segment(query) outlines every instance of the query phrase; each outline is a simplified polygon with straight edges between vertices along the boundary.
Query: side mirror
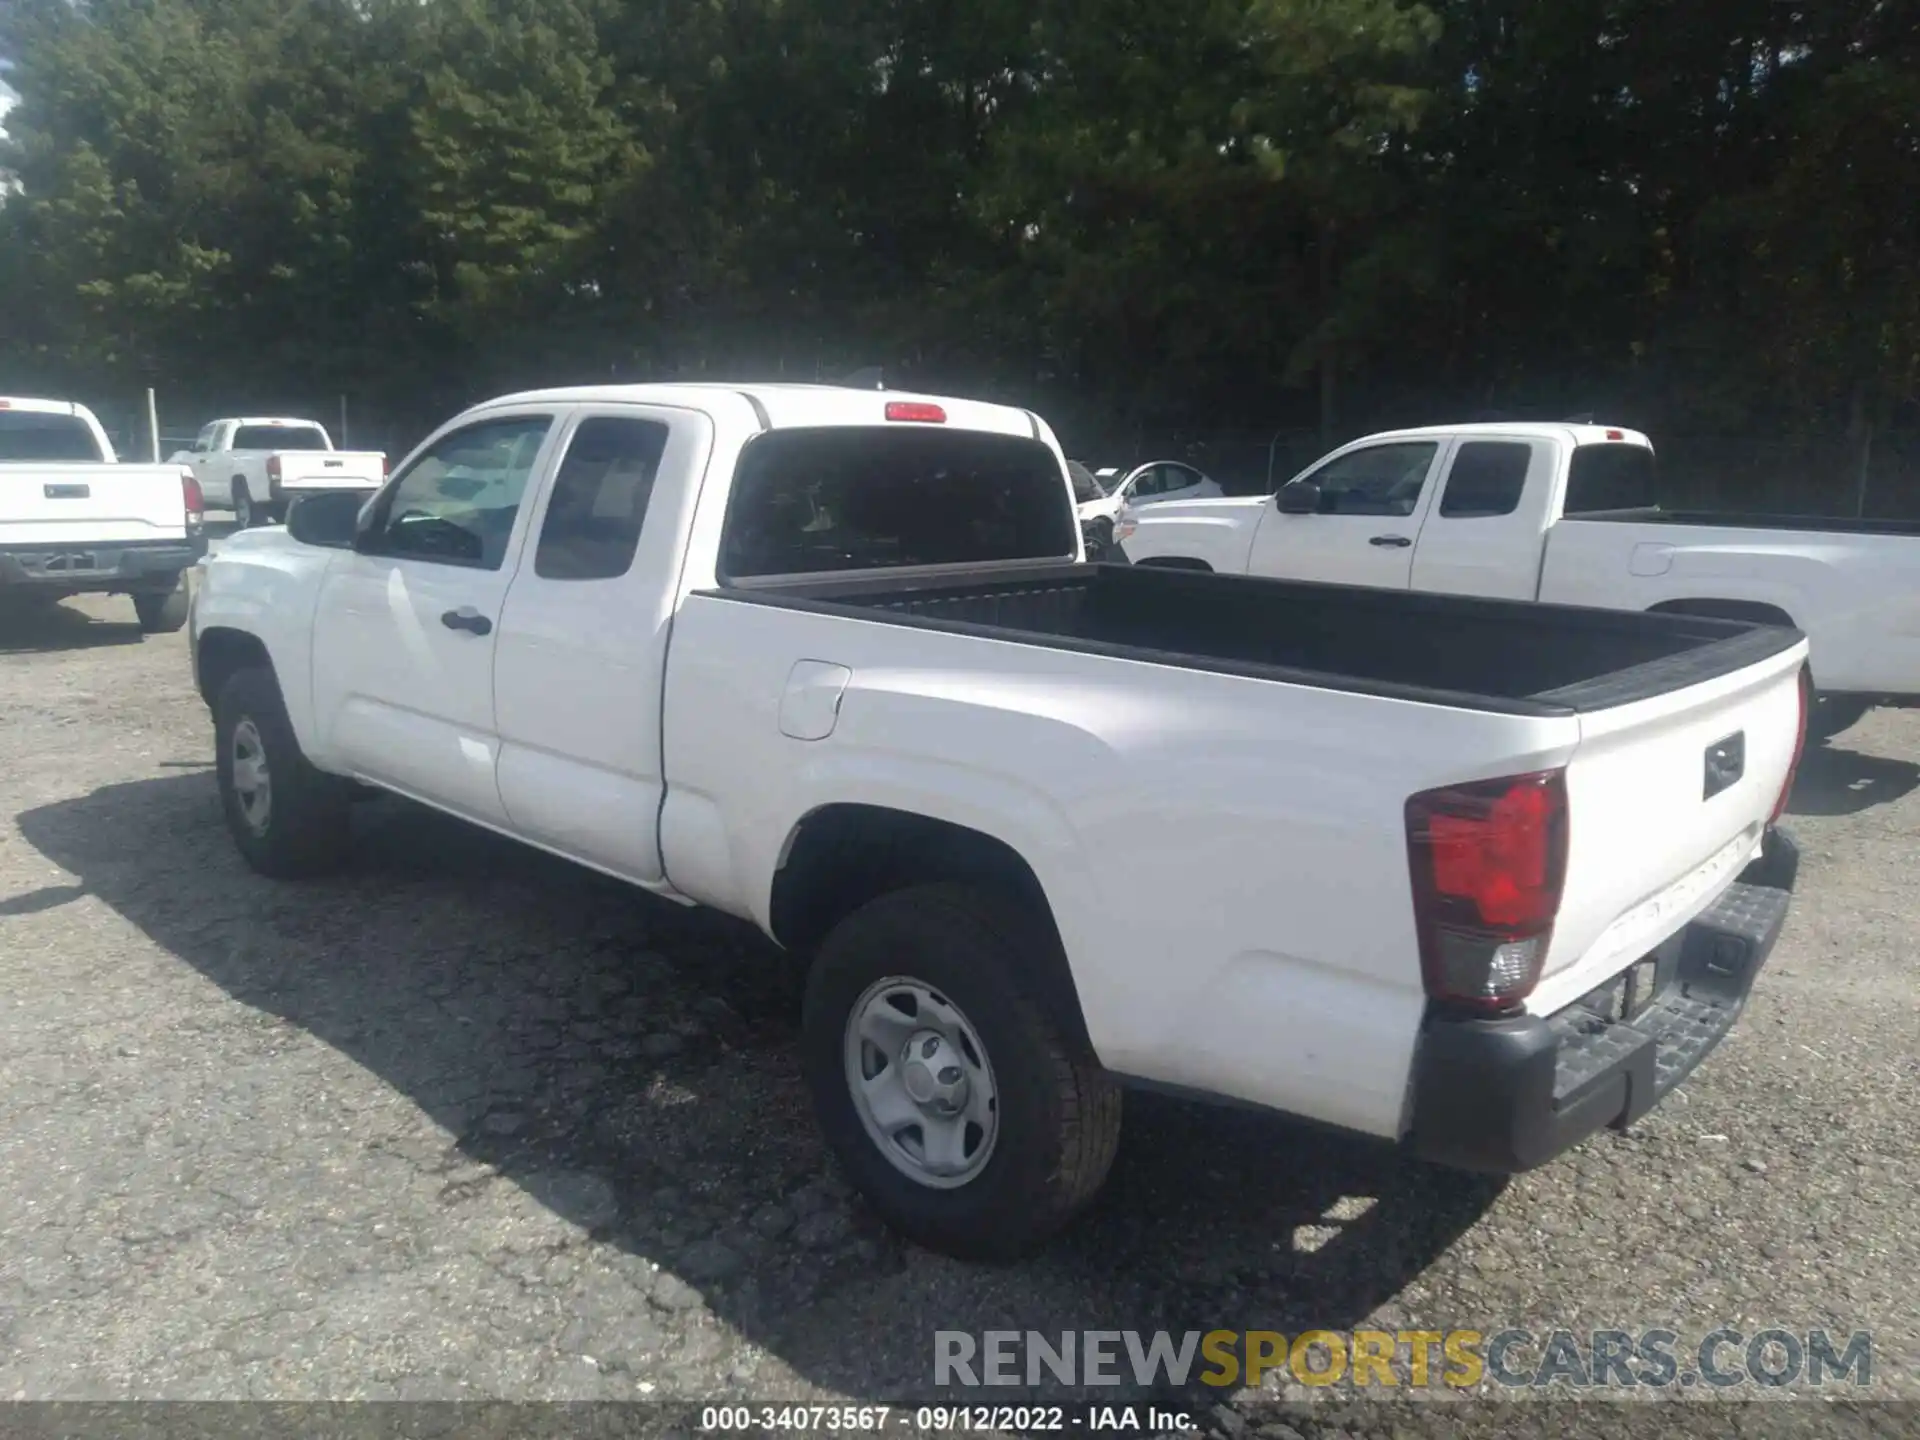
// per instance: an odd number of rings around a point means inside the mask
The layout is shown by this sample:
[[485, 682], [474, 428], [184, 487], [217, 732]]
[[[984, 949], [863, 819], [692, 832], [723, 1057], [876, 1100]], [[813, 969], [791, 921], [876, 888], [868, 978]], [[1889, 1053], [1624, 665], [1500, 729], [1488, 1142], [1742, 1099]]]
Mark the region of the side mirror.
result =
[[1310, 480], [1300, 480], [1284, 486], [1277, 492], [1277, 507], [1280, 513], [1292, 515], [1312, 515], [1320, 512], [1322, 493], [1318, 484]]
[[347, 491], [320, 493], [299, 498], [290, 507], [286, 524], [289, 536], [300, 543], [326, 548], [351, 548], [355, 541], [360, 515], [369, 497], [366, 493]]

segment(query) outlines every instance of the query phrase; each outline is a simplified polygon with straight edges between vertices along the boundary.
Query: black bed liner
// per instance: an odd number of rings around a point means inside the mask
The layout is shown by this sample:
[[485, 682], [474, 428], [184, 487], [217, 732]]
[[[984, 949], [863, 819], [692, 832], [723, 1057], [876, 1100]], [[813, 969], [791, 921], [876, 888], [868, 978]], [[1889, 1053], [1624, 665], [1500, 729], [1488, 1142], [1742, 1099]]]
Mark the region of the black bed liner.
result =
[[1803, 638], [1798, 630], [1686, 615], [1652, 614], [1285, 581], [1165, 568], [1051, 563], [914, 572], [870, 571], [759, 580], [703, 593], [735, 601], [840, 616], [862, 616], [920, 628], [1178, 667], [1515, 715], [1562, 716], [1633, 703], [1725, 675], [1787, 650]]
[[1569, 522], [1626, 522], [1739, 529], [1920, 537], [1920, 521], [1803, 515], [1728, 513], [1688, 510], [1668, 510], [1651, 507], [1636, 509], [1574, 513], [1562, 517]]

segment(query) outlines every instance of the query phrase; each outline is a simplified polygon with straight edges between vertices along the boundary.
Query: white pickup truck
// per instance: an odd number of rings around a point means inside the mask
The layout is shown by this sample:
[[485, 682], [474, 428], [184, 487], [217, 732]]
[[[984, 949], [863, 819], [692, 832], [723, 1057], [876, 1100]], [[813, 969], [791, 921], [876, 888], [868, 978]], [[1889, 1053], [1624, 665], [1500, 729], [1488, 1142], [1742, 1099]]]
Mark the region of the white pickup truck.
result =
[[337, 451], [326, 428], [311, 420], [283, 418], [229, 418], [212, 421], [200, 431], [192, 448], [175, 454], [174, 462], [191, 466], [210, 505], [232, 511], [241, 529], [284, 517], [288, 504], [301, 496], [332, 491], [370, 492], [378, 488], [388, 474], [386, 456], [380, 452]]
[[1539, 1164], [1603, 1126], [1630, 1124], [1684, 1077], [1730, 1028], [1787, 914], [1798, 852], [1778, 828], [1804, 727], [1806, 641], [1794, 631], [1690, 616], [1649, 616], [1086, 564], [1060, 447], [1032, 413], [967, 401], [823, 387], [662, 385], [521, 393], [467, 411], [424, 442], [369, 504], [341, 494], [300, 501], [285, 527], [236, 534], [206, 563], [191, 622], [196, 683], [213, 715], [219, 794], [238, 850], [263, 875], [298, 878], [350, 862], [351, 799], [367, 787], [395, 792], [676, 900], [743, 916], [808, 964], [801, 1060], [829, 1146], [881, 1215], [912, 1238], [962, 1256], [1013, 1255], [1065, 1223], [1100, 1187], [1117, 1143], [1122, 1078], [1264, 1106], [1382, 1138], [1456, 1166], [1505, 1172]]
[[1646, 435], [1614, 427], [1565, 424], [1492, 424], [1418, 429], [1372, 434], [1332, 452], [1268, 497], [1171, 503], [1127, 511], [1116, 524], [1115, 537], [1132, 563], [1419, 591], [1710, 616], [1797, 627], [1808, 635], [1818, 693], [1809, 729], [1820, 740], [1839, 734], [1876, 704], [1920, 705], [1920, 523], [1666, 511], [1657, 508], [1654, 452]]
[[0, 606], [50, 605], [70, 596], [92, 593], [129, 594], [144, 632], [175, 632], [186, 624], [188, 605], [184, 575], [205, 553], [201, 494], [193, 476], [178, 465], [121, 464], [97, 418], [86, 407], [66, 401], [0, 397]]

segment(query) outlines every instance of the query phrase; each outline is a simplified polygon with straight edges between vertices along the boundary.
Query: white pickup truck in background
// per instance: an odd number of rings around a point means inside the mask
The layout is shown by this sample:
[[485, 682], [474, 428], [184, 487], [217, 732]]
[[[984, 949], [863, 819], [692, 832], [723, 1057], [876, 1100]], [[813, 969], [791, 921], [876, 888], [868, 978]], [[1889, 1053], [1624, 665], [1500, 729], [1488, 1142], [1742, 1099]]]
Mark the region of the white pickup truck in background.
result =
[[[1086, 564], [1063, 456], [1031, 412], [965, 401], [821, 387], [661, 385], [520, 393], [467, 411], [426, 440], [370, 503], [345, 494], [302, 500], [284, 527], [236, 534], [205, 564], [190, 635], [196, 683], [213, 716], [218, 789], [235, 845], [258, 872], [290, 879], [353, 863], [351, 804], [365, 786], [400, 794], [668, 897], [746, 918], [808, 965], [801, 1061], [828, 1144], [880, 1215], [915, 1240], [959, 1255], [1010, 1256], [1063, 1225], [1100, 1188], [1117, 1145], [1122, 1078], [1269, 1107], [1384, 1139], [1453, 1166], [1504, 1172], [1540, 1164], [1605, 1125], [1627, 1126], [1691, 1071], [1732, 1025], [1787, 913], [1798, 852], [1777, 827], [1804, 734], [1806, 641], [1796, 631], [1731, 623]], [[1155, 901], [1144, 907], [1123, 856], [1151, 856]]]
[[1130, 562], [1323, 582], [1718, 617], [1795, 627], [1808, 634], [1818, 697], [1809, 726], [1821, 740], [1839, 734], [1875, 704], [1920, 704], [1920, 523], [1669, 511], [1657, 507], [1654, 452], [1644, 434], [1612, 427], [1565, 424], [1492, 424], [1414, 429], [1369, 435], [1330, 453], [1271, 496], [1170, 503], [1126, 512], [1114, 534]]
[[184, 575], [205, 552], [201, 494], [192, 474], [176, 464], [121, 464], [97, 418], [86, 407], [66, 401], [0, 397], [0, 607], [49, 605], [69, 596], [93, 593], [130, 595], [142, 629], [150, 633], [177, 631], [186, 623], [188, 607]]
[[384, 453], [336, 451], [328, 431], [316, 421], [285, 418], [230, 418], [212, 421], [202, 429], [191, 449], [176, 453], [173, 461], [191, 466], [209, 505], [232, 511], [241, 529], [283, 517], [290, 502], [305, 495], [338, 491], [372, 492], [384, 481], [388, 469]]

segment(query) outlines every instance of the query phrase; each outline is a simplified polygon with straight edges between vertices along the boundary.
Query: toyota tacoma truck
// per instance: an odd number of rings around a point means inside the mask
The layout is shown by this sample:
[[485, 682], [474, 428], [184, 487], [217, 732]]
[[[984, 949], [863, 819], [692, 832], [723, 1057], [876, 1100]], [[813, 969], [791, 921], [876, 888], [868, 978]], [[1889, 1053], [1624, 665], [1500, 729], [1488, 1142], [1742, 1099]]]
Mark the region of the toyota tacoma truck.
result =
[[1808, 636], [1817, 691], [1809, 728], [1819, 740], [1840, 734], [1876, 705], [1920, 706], [1920, 522], [1665, 511], [1656, 504], [1655, 453], [1645, 434], [1615, 427], [1567, 424], [1487, 424], [1381, 432], [1338, 448], [1268, 497], [1171, 502], [1128, 512], [1116, 522], [1115, 538], [1133, 563], [1398, 589], [1711, 616], [1798, 628]]
[[191, 467], [209, 504], [232, 512], [241, 529], [283, 518], [291, 502], [306, 495], [332, 491], [356, 491], [368, 493], [378, 488], [388, 473], [384, 453], [337, 451], [325, 427], [311, 420], [282, 418], [230, 418], [212, 421], [201, 430], [192, 447], [172, 458]]
[[1035, 1245], [1085, 1206], [1108, 1174], [1127, 1081], [1248, 1103], [1402, 1144], [1429, 1160], [1496, 1173], [1535, 1167], [1605, 1126], [1628, 1126], [1682, 1080], [1732, 1026], [1787, 914], [1798, 852], [1777, 826], [1802, 742], [1807, 642], [1797, 631], [1691, 615], [1645, 615], [1085, 563], [1065, 461], [1050, 428], [1028, 411], [960, 400], [824, 387], [661, 385], [524, 392], [462, 413], [413, 452], [376, 496], [303, 499], [283, 527], [236, 534], [206, 565], [190, 628], [196, 684], [212, 713], [219, 797], [237, 849], [263, 875], [295, 879], [350, 863], [354, 795], [388, 790], [657, 893], [748, 919], [806, 966], [801, 1062], [829, 1147], [879, 1213], [907, 1236], [957, 1256], [1006, 1257]]
[[91, 410], [69, 401], [0, 397], [0, 606], [12, 609], [51, 605], [66, 597], [94, 593], [130, 595], [142, 630], [151, 633], [175, 632], [186, 624], [188, 605], [184, 576], [205, 552], [202, 497], [192, 474], [176, 464], [119, 464], [111, 442]]

